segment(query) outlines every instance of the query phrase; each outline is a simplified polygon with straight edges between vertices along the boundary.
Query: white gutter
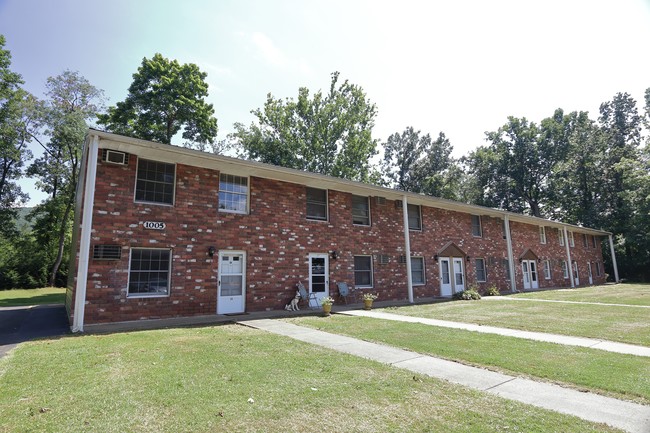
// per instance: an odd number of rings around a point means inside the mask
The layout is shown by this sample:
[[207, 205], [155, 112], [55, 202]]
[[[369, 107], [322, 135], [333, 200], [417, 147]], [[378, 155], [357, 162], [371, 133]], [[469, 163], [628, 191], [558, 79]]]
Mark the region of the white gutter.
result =
[[508, 263], [510, 275], [511, 290], [513, 293], [517, 291], [516, 285], [515, 272], [515, 266], [512, 245], [511, 235], [509, 223], [509, 216], [505, 214], [504, 220], [504, 224], [505, 228], [507, 245]]
[[574, 270], [570, 252], [569, 241], [568, 235], [566, 227], [564, 227], [563, 231], [564, 241], [568, 262], [567, 266], [570, 278], [571, 286], [573, 288], [575, 288], [575, 282], [574, 278], [573, 273]]
[[408, 297], [409, 303], [414, 303], [413, 291], [413, 287], [411, 269], [411, 262], [410, 239], [408, 219], [408, 209], [407, 196], [404, 194], [402, 203], [403, 205], [403, 220], [404, 226], [405, 248], [407, 275], [408, 293]]
[[607, 237], [609, 237], [609, 242], [612, 260], [613, 267], [614, 271], [615, 281], [617, 283], [619, 283], [619, 276], [617, 267], [617, 263], [615, 253], [612, 235], [611, 234]]
[[92, 226], [92, 219], [96, 178], [97, 162], [97, 158], [99, 146], [99, 136], [93, 135], [88, 143], [87, 175], [84, 190], [79, 252], [79, 259], [77, 275], [75, 298], [75, 305], [72, 330], [74, 332], [83, 332], [85, 309], [86, 295]]

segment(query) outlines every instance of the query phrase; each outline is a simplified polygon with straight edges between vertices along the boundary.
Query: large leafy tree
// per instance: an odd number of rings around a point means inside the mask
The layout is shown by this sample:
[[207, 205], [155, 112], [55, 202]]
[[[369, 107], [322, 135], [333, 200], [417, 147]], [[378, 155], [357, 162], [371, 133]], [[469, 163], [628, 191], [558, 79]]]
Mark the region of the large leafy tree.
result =
[[229, 137], [239, 149], [241, 155], [247, 158], [277, 165], [320, 173], [353, 180], [370, 181], [374, 179], [370, 160], [376, 153], [377, 140], [372, 138], [372, 131], [377, 111], [375, 105], [368, 100], [362, 88], [347, 81], [339, 84], [339, 72], [331, 74], [331, 82], [328, 94], [318, 90], [312, 97], [308, 88], [300, 88], [297, 99], [288, 98], [284, 100], [274, 98], [270, 93], [263, 108], [251, 111], [258, 119], [248, 127], [239, 123], [235, 124], [236, 132]]
[[141, 65], [133, 76], [133, 80], [125, 100], [109, 108], [107, 113], [98, 116], [98, 124], [103, 125], [109, 131], [148, 140], [171, 144], [172, 138], [182, 130], [185, 147], [196, 147], [203, 150], [211, 146], [214, 151], [216, 144], [216, 137], [218, 129], [213, 106], [205, 101], [208, 94], [207, 74], [200, 71], [196, 63], [181, 64], [176, 60], [170, 60], [156, 53], [151, 59], [144, 58]]

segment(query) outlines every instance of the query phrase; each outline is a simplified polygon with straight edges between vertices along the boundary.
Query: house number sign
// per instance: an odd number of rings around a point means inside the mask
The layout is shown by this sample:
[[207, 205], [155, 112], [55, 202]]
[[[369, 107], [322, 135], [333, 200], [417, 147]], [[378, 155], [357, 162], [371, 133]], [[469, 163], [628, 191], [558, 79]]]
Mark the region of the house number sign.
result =
[[163, 230], [166, 228], [166, 224], [163, 222], [145, 221], [143, 225], [145, 229], [158, 230]]

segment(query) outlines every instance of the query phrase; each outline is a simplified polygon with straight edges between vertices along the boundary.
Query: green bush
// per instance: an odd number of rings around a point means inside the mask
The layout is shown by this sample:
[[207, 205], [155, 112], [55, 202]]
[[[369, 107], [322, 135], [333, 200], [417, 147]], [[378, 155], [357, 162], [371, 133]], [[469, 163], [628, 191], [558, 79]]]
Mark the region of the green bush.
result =
[[475, 288], [471, 288], [464, 291], [455, 293], [453, 296], [453, 299], [458, 300], [480, 300], [481, 296]]
[[484, 293], [485, 296], [499, 296], [500, 294], [500, 292], [496, 285], [493, 284], [487, 288]]

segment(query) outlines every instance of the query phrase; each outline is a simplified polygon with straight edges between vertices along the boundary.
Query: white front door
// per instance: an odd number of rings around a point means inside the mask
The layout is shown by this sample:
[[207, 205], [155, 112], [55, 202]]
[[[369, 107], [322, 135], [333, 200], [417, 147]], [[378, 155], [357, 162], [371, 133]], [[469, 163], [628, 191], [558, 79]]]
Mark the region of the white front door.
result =
[[309, 253], [309, 292], [315, 294], [320, 305], [320, 300], [324, 297], [329, 296], [329, 287], [328, 264], [329, 258], [328, 254], [314, 253]]
[[439, 258], [440, 273], [441, 291], [441, 296], [449, 297], [452, 296], [452, 285], [450, 271], [450, 258]]
[[536, 266], [537, 264], [535, 260], [523, 260], [522, 263], [523, 283], [524, 290], [529, 289], [537, 289], [539, 286], [537, 268]]
[[239, 251], [219, 251], [218, 289], [217, 310], [217, 314], [226, 314], [241, 313], [245, 311], [245, 252]]
[[463, 268], [463, 258], [453, 258], [453, 263], [454, 293], [461, 292], [465, 290], [465, 284]]
[[577, 262], [574, 261], [573, 263], [573, 267], [574, 279], [575, 286], [579, 286], [579, 280], [578, 267]]
[[589, 262], [587, 262], [588, 276], [590, 286], [591, 285], [593, 285], [593, 279], [591, 263]]

